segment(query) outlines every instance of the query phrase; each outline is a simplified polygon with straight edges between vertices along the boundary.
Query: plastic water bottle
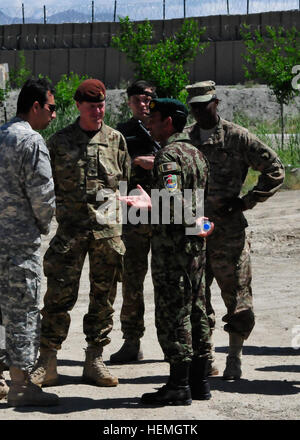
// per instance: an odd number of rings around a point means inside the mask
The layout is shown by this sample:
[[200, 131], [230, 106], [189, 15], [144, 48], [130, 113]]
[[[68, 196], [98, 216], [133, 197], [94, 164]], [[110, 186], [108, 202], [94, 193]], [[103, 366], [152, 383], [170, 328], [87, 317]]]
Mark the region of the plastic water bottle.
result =
[[211, 222], [207, 220], [203, 220], [201, 223], [201, 232], [208, 232], [211, 228]]

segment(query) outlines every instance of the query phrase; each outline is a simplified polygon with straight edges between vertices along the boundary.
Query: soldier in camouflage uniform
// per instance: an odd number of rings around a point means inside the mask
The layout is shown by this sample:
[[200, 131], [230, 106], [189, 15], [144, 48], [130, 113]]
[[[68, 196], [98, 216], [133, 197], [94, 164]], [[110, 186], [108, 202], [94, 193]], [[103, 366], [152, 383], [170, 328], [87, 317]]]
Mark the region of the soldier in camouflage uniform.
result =
[[[5, 338], [1, 341], [0, 358], [0, 398], [7, 396], [9, 406], [49, 406], [58, 404], [58, 397], [53, 394], [45, 393], [30, 381], [30, 374], [36, 359], [39, 345], [40, 329], [40, 313], [39, 308], [41, 272], [40, 252], [41, 234], [48, 234], [50, 222], [55, 208], [54, 186], [51, 169], [49, 153], [41, 135], [34, 130], [45, 128], [56, 117], [53, 91], [46, 80], [28, 80], [22, 88], [17, 101], [17, 116], [0, 128], [0, 240], [0, 322], [5, 328]], [[9, 367], [11, 382], [9, 392], [5, 383], [2, 372]]]
[[[210, 286], [215, 278], [221, 290], [221, 294], [227, 309], [227, 314], [222, 318], [225, 323], [224, 330], [229, 333], [229, 350], [223, 375], [224, 380], [233, 380], [241, 377], [241, 358], [243, 342], [248, 338], [254, 326], [255, 320], [253, 309], [251, 282], [250, 243], [244, 231], [248, 224], [242, 211], [251, 209], [259, 202], [263, 202], [276, 193], [284, 179], [284, 168], [276, 153], [247, 130], [240, 126], [222, 119], [217, 114], [218, 99], [216, 95], [215, 84], [212, 80], [187, 86], [187, 90], [189, 94], [188, 100], [196, 123], [185, 128], [184, 132], [188, 135], [192, 142], [205, 156], [208, 160], [210, 168], [208, 191], [205, 207], [205, 213], [215, 224], [215, 231], [207, 240], [206, 299], [206, 306], [212, 330], [215, 324], [215, 315], [211, 302]], [[260, 173], [257, 184], [247, 194], [240, 198], [241, 189], [250, 167]], [[210, 374], [218, 374], [218, 370], [213, 361], [214, 356], [212, 349]]]
[[[116, 293], [117, 281], [121, 281], [122, 265], [125, 248], [121, 238], [121, 219], [119, 215], [119, 204], [116, 200], [120, 181], [129, 179], [130, 161], [125, 140], [121, 133], [107, 126], [104, 121], [106, 89], [103, 83], [95, 78], [83, 82], [78, 88], [74, 97], [80, 116], [75, 122], [53, 135], [48, 142], [50, 152], [56, 196], [56, 216], [58, 228], [44, 257], [44, 272], [47, 278], [47, 286], [42, 313], [42, 323], [40, 357], [32, 377], [33, 382], [42, 385], [52, 385], [58, 382], [56, 355], [68, 333], [70, 322], [69, 312], [74, 306], [78, 296], [79, 282], [85, 258], [88, 253], [90, 266], [90, 287], [88, 312], [83, 319], [83, 329], [88, 344], [83, 373], [83, 379], [99, 386], [117, 386], [118, 378], [111, 375], [102, 358], [103, 347], [110, 342], [109, 334], [113, 324], [113, 305]], [[111, 218], [106, 216], [107, 195], [110, 205], [115, 207]]]
[[[143, 285], [148, 269], [148, 255], [150, 251], [151, 235], [151, 224], [138, 224], [134, 225], [129, 223], [123, 225], [122, 238], [126, 247], [124, 258], [124, 268], [122, 284], [122, 290], [123, 302], [120, 317], [124, 343], [119, 351], [111, 355], [110, 362], [116, 364], [142, 360], [143, 354], [140, 344], [140, 340], [144, 334], [145, 329], [144, 322], [144, 314], [145, 306], [144, 302]], [[147, 81], [139, 80], [130, 85], [127, 90], [128, 104], [132, 112], [132, 118], [126, 122], [118, 124], [116, 128], [125, 136], [132, 163], [130, 181], [127, 188], [129, 192], [139, 184], [150, 194], [153, 174], [152, 170], [155, 153], [150, 135], [147, 137], [139, 124], [147, 125], [149, 110], [149, 104], [152, 98], [156, 96], [154, 87]]]
[[[156, 156], [154, 164], [154, 180], [153, 187], [164, 192], [171, 197], [170, 224], [164, 224], [161, 210], [159, 224], [152, 224], [152, 273], [155, 297], [155, 320], [159, 342], [165, 355], [165, 359], [170, 365], [170, 376], [168, 382], [158, 392], [143, 394], [141, 402], [145, 404], [175, 404], [190, 405], [193, 399], [208, 400], [211, 396], [207, 376], [208, 357], [210, 346], [210, 329], [205, 308], [204, 268], [205, 262], [205, 239], [195, 235], [187, 235], [185, 217], [181, 223], [176, 221], [175, 197], [181, 201], [179, 208], [181, 212], [186, 202], [184, 191], [188, 189], [192, 191], [194, 196], [197, 189], [205, 189], [208, 170], [202, 155], [185, 136], [174, 139], [173, 135], [177, 132], [181, 132], [186, 122], [187, 110], [183, 104], [176, 100], [164, 98], [152, 100], [150, 104], [150, 131], [153, 137], [160, 142], [163, 147]], [[123, 199], [130, 205], [134, 195]], [[196, 202], [193, 197], [192, 210], [195, 215]], [[164, 208], [165, 204], [162, 199], [160, 207]]]

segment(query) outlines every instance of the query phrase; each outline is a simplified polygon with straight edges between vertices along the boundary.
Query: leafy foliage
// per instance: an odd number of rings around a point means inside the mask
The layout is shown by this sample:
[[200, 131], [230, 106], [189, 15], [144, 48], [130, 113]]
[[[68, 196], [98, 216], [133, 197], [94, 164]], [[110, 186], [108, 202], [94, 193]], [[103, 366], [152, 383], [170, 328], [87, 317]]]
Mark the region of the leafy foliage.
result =
[[152, 82], [156, 85], [158, 95], [162, 97], [166, 96], [174, 98], [178, 98], [185, 101], [186, 97], [186, 92], [184, 89], [188, 82], [189, 73], [186, 69], [186, 64], [195, 58], [198, 53], [202, 53], [209, 43], [200, 43], [201, 35], [205, 32], [205, 28], [199, 28], [198, 23], [193, 20], [185, 20], [180, 30], [172, 36], [159, 41], [158, 43], [154, 43], [154, 38], [152, 24], [148, 21], [139, 24], [131, 23], [128, 16], [124, 18], [120, 18], [120, 34], [112, 37], [112, 46], [117, 49], [126, 54], [128, 59], [134, 64], [135, 79], [145, 79]]
[[89, 79], [87, 75], [80, 76], [72, 72], [68, 75], [64, 73], [55, 87], [55, 99], [58, 110], [62, 110], [63, 112], [67, 108], [74, 103], [73, 97], [76, 90], [82, 81]]
[[19, 59], [18, 62], [18, 67], [15, 69], [11, 69], [9, 74], [10, 80], [10, 86], [13, 88], [21, 88], [28, 78], [29, 79], [32, 75], [31, 69], [27, 68], [26, 62], [26, 58], [24, 52], [25, 51], [19, 51], [18, 54]]
[[244, 24], [241, 33], [246, 48], [246, 52], [243, 56], [247, 64], [243, 66], [246, 78], [251, 79], [257, 79], [267, 84], [274, 94], [280, 106], [281, 115], [282, 149], [284, 140], [284, 127], [283, 104], [288, 104], [295, 95], [299, 94], [299, 90], [295, 90], [292, 85], [293, 75], [292, 70], [295, 65], [300, 64], [300, 32], [294, 27], [290, 30], [286, 30], [282, 27], [274, 28], [270, 26], [266, 26], [267, 34], [265, 38], [260, 31], [256, 30], [252, 33], [249, 25]]
[[289, 102], [297, 92], [292, 86], [293, 75], [292, 70], [293, 66], [300, 63], [300, 32], [294, 27], [290, 30], [286, 30], [282, 27], [274, 28], [270, 26], [266, 26], [267, 35], [266, 39], [262, 36], [261, 32], [257, 30], [252, 34], [249, 30], [249, 26], [244, 25], [245, 31], [241, 32], [247, 51], [243, 56], [248, 65], [244, 67], [246, 77], [249, 79], [259, 79], [263, 81], [270, 87], [279, 103], [289, 104]]

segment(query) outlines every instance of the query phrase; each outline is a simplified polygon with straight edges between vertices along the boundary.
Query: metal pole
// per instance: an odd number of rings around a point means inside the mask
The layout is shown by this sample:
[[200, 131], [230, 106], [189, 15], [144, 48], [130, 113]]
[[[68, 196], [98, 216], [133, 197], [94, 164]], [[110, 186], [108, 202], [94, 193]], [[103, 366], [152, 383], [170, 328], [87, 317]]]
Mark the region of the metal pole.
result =
[[24, 25], [25, 21], [24, 6], [24, 5], [22, 2], [22, 22]]
[[92, 1], [92, 24], [94, 21], [94, 1]]
[[[249, 13], [249, 0], [247, 0], [247, 16]], [[299, 1], [300, 3], [300, 0]]]
[[43, 8], [44, 10], [44, 23], [45, 25], [47, 21], [46, 18], [46, 8], [45, 4]]
[[227, 14], [230, 14], [229, 9], [229, 0], [227, 0]]
[[183, 0], [183, 4], [184, 14], [184, 18], [186, 18], [186, 0]]
[[117, 0], [115, 0], [114, 5], [114, 23], [116, 20], [116, 14], [117, 4]]

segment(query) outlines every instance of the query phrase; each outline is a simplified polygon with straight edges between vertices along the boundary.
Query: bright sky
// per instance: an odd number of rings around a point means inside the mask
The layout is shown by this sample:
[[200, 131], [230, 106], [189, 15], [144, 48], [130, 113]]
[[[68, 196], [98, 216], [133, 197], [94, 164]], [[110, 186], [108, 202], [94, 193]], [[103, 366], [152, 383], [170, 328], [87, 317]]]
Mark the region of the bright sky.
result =
[[[25, 16], [33, 16], [38, 17], [43, 16], [43, 4], [46, 8], [47, 16], [69, 9], [74, 9], [80, 12], [89, 14], [92, 10], [92, 0], [1, 0], [0, 11], [10, 16], [22, 17], [22, 3], [24, 4]], [[133, 19], [161, 19], [163, 16], [163, 0], [117, 0], [117, 14], [128, 15]], [[186, 10], [186, 16], [193, 16], [223, 14], [227, 14], [227, 0], [201, 0], [185, 0]], [[295, 9], [299, 9], [299, 0], [249, 0], [249, 12], [255, 13], [258, 12]], [[183, 10], [184, 0], [165, 0], [165, 18], [177, 18], [183, 16]], [[113, 15], [115, 0], [94, 0], [94, 9], [96, 15], [102, 11]], [[242, 14], [247, 12], [247, 0], [229, 0], [230, 14]]]

